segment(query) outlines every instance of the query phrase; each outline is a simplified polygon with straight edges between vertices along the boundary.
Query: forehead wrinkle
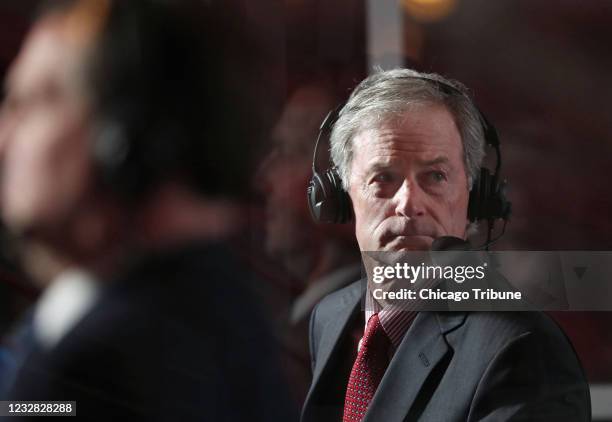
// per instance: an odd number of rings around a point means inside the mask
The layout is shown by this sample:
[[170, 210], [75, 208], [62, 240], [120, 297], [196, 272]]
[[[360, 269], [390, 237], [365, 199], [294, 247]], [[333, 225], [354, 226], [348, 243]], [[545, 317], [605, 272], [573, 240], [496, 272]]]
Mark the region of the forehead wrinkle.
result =
[[422, 104], [414, 104], [403, 112], [397, 115], [393, 115], [380, 121], [377, 125], [369, 128], [380, 133], [391, 132], [402, 136], [447, 137], [453, 138], [457, 136], [461, 139], [460, 131], [456, 123], [456, 120], [446, 105], [437, 103], [426, 103]]
[[415, 161], [426, 163], [430, 162], [434, 164], [444, 161], [449, 162], [447, 143], [442, 143], [438, 144], [424, 143], [420, 141], [410, 142], [409, 141], [399, 142], [395, 139], [381, 140], [377, 139], [372, 141], [369, 146], [370, 157], [388, 157], [396, 159]]
[[434, 166], [440, 164], [447, 165], [451, 165], [449, 158], [445, 155], [439, 155], [432, 159], [425, 159], [421, 157], [416, 157], [412, 156], [410, 157], [389, 154], [385, 155], [373, 155], [366, 165], [366, 171], [369, 172], [382, 169], [390, 169], [400, 165], [405, 165], [409, 162], [411, 163], [406, 166], [414, 166], [420, 168]]
[[387, 145], [392, 144], [398, 144], [401, 150], [401, 145], [419, 144], [424, 148], [442, 146], [446, 146], [453, 143], [448, 141], [456, 138], [455, 134], [459, 137], [458, 132], [454, 132], [448, 133], [448, 131], [442, 130], [438, 127], [430, 127], [425, 129], [418, 127], [410, 127], [408, 128], [400, 127], [385, 128], [377, 130], [373, 130], [372, 137], [376, 139], [379, 143]]
[[437, 156], [446, 156], [447, 160], [449, 159], [448, 155], [456, 152], [461, 156], [463, 151], [463, 147], [459, 133], [453, 130], [450, 134], [446, 131], [436, 129], [432, 131], [427, 130], [421, 131], [417, 129], [402, 130], [397, 128], [389, 128], [381, 131], [375, 131], [371, 133], [370, 146], [374, 151], [382, 149], [397, 153], [420, 154], [424, 153], [427, 156], [435, 156], [427, 159], [437, 159]]
[[448, 110], [443, 105], [429, 105], [421, 108], [412, 113], [406, 113], [394, 119], [387, 119], [381, 122], [376, 126], [363, 129], [353, 137], [354, 152], [359, 155], [362, 164], [360, 173], [368, 171], [375, 165], [388, 167], [393, 164], [413, 166], [424, 166], [442, 164], [463, 167], [463, 143], [454, 119]]

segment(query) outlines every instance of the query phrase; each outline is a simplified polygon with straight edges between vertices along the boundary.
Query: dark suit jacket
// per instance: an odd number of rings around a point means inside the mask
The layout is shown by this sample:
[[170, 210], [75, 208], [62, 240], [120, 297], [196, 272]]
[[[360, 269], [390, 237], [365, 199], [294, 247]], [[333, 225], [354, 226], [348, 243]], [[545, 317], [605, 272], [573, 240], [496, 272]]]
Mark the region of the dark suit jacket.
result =
[[279, 370], [272, 339], [245, 287], [245, 281], [251, 276], [223, 245], [194, 244], [184, 248], [145, 257], [134, 264], [109, 286], [93, 309], [51, 351], [35, 350], [24, 365], [9, 398], [15, 400], [77, 400], [77, 415], [87, 420], [111, 421], [116, 420], [177, 421], [182, 420], [217, 421], [288, 421], [297, 419]]
[[[570, 343], [559, 327], [542, 312], [421, 312], [415, 319], [394, 355], [365, 416], [364, 422], [437, 421], [590, 421], [590, 397], [587, 383], [580, 364]], [[312, 313], [310, 332], [313, 382], [302, 412], [302, 422], [341, 421], [347, 381], [354, 357], [354, 343], [350, 338], [350, 332], [356, 324], [363, 324], [361, 301], [366, 283], [357, 282], [324, 298]]]

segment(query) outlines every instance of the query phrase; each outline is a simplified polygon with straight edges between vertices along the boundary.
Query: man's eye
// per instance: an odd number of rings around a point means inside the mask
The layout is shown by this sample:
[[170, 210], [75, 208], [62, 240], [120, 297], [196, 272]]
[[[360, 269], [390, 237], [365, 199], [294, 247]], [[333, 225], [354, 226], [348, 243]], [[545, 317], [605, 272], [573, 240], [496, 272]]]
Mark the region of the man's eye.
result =
[[447, 180], [446, 174], [444, 172], [440, 171], [432, 171], [431, 173], [430, 171], [430, 176], [431, 180], [438, 183], [443, 182]]
[[382, 172], [384, 173], [379, 173], [375, 175], [372, 179], [373, 182], [378, 183], [387, 183], [391, 182], [393, 178], [391, 174], [386, 172]]

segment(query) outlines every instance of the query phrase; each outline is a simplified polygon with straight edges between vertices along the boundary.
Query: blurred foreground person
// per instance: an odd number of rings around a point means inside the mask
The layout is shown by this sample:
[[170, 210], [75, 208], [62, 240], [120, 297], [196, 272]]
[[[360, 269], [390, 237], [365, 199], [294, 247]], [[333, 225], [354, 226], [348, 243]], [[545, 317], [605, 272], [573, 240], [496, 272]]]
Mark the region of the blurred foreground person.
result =
[[265, 195], [266, 215], [265, 248], [267, 254], [278, 262], [298, 285], [292, 290], [299, 292], [293, 299], [281, 318], [276, 318], [284, 352], [284, 363], [298, 398], [302, 402], [310, 385], [311, 375], [308, 342], [308, 325], [310, 314], [317, 303], [328, 294], [348, 285], [361, 276], [361, 258], [354, 234], [354, 228], [346, 225], [324, 226], [315, 224], [310, 214], [305, 194], [312, 172], [312, 152], [321, 121], [336, 102], [333, 93], [322, 83], [310, 83], [299, 87], [289, 98], [271, 134], [272, 142], [271, 151], [260, 166], [257, 180], [258, 186]]
[[77, 415], [92, 420], [125, 420], [288, 421], [293, 417], [267, 332], [244, 286], [250, 276], [232, 252], [227, 240], [241, 228], [242, 214], [237, 202], [247, 185], [246, 147], [248, 121], [237, 82], [224, 79], [230, 63], [217, 53], [221, 36], [212, 33], [210, 19], [182, 1], [180, 9], [167, 2], [139, 1], [82, 0], [51, 3], [36, 21], [7, 79], [8, 96], [0, 120], [2, 171], [2, 212], [5, 223], [21, 238], [25, 264], [45, 288], [40, 300], [22, 325], [15, 360], [19, 364], [7, 397], [11, 400], [76, 400]]

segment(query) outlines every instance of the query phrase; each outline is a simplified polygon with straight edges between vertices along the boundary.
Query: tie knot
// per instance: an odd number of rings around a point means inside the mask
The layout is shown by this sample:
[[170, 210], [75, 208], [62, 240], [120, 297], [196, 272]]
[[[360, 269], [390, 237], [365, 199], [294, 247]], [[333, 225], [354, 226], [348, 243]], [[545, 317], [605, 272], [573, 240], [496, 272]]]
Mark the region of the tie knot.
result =
[[382, 326], [378, 313], [374, 313], [368, 321], [365, 332], [363, 338], [363, 343], [371, 343], [376, 338], [387, 338], [386, 334]]

